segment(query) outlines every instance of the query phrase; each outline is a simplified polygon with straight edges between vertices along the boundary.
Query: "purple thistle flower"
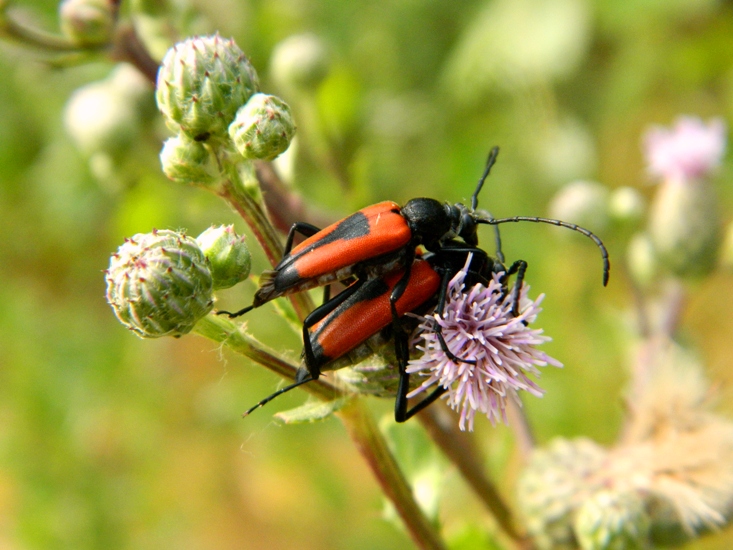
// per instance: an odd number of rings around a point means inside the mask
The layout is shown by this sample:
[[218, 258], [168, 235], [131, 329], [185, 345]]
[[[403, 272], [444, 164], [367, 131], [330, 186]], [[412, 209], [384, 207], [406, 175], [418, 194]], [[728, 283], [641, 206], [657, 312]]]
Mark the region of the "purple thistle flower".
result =
[[[541, 310], [539, 306], [545, 295], [532, 301], [527, 298], [528, 286], [524, 284], [520, 296], [520, 315], [512, 317], [512, 293], [503, 294], [499, 275], [495, 274], [488, 287], [478, 284], [466, 290], [464, 283], [471, 260], [470, 254], [465, 265], [449, 282], [447, 302], [443, 316], [433, 315], [425, 318], [417, 331], [423, 343], [417, 347], [425, 353], [420, 359], [410, 361], [407, 372], [424, 375], [427, 379], [407, 396], [412, 397], [438, 383], [447, 389], [447, 404], [455, 410], [461, 409], [459, 425], [461, 430], [472, 430], [476, 411], [485, 413], [494, 426], [499, 419], [507, 424], [506, 408], [507, 399], [511, 398], [521, 405], [516, 391], [524, 390], [540, 398], [544, 392], [528, 375], [530, 373], [540, 376], [537, 367], [549, 365], [563, 367], [560, 363], [534, 347], [552, 339], [542, 334], [543, 330], [528, 328]], [[436, 323], [441, 326], [443, 336], [449, 350], [458, 358], [475, 360], [476, 364], [452, 361], [442, 349], [434, 329]]]
[[648, 172], [655, 177], [687, 181], [705, 176], [719, 166], [726, 147], [726, 128], [724, 122], [718, 118], [710, 120], [707, 124], [697, 117], [683, 116], [678, 118], [671, 129], [656, 126], [647, 131], [643, 138], [643, 143]]

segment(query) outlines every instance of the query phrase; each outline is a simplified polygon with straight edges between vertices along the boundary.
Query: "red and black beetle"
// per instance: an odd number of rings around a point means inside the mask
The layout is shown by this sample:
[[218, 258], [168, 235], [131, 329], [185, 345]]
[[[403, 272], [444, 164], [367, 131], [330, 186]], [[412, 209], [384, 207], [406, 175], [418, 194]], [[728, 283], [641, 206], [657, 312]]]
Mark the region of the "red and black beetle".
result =
[[[418, 198], [410, 200], [402, 207], [391, 201], [379, 203], [365, 208], [323, 229], [301, 222], [292, 226], [287, 238], [284, 256], [274, 269], [263, 273], [252, 304], [236, 312], [218, 311], [232, 318], [239, 316], [277, 297], [351, 278], [366, 279], [378, 277], [398, 269], [404, 274], [391, 291], [390, 303], [394, 320], [399, 316], [395, 304], [407, 286], [417, 246], [421, 245], [431, 252], [439, 251], [446, 243], [461, 239], [466, 247], [478, 247], [478, 224], [498, 225], [509, 222], [527, 221], [551, 224], [570, 228], [591, 238], [601, 250], [603, 261], [603, 285], [607, 284], [610, 266], [606, 249], [598, 237], [582, 227], [558, 220], [536, 217], [517, 217], [494, 219], [489, 213], [477, 214], [478, 195], [498, 155], [499, 147], [494, 147], [489, 155], [485, 169], [472, 196], [470, 209], [461, 203], [451, 205], [431, 198]], [[293, 243], [296, 232], [306, 236], [305, 240], [293, 248]]]
[[[407, 320], [394, 323], [391, 296], [397, 284], [402, 280], [405, 270], [399, 269], [380, 277], [359, 279], [335, 297], [312, 312], [304, 321], [303, 330], [304, 351], [303, 355], [304, 365], [297, 374], [295, 382], [264, 399], [247, 411], [246, 415], [285, 392], [318, 378], [324, 370], [336, 370], [346, 365], [339, 360], [377, 335], [384, 341], [393, 337], [399, 375], [399, 382], [395, 405], [395, 420], [403, 423], [442, 395], [447, 388], [439, 387], [421, 401], [408, 410], [409, 375], [406, 370], [409, 357], [409, 336], [416, 323], [402, 316], [409, 312], [425, 314], [431, 309], [441, 315], [445, 305], [449, 280], [465, 266], [469, 254], [472, 260], [468, 268], [467, 284], [471, 286], [480, 281], [487, 285], [492, 273], [501, 273], [503, 285], [508, 293], [507, 281], [511, 275], [517, 275], [513, 293], [513, 311], [517, 314], [519, 293], [526, 268], [526, 261], [517, 261], [508, 269], [500, 262], [492, 259], [481, 249], [462, 246], [458, 241], [452, 241], [438, 251], [413, 261], [405, 289], [394, 305], [398, 318]], [[475, 362], [453, 357], [438, 331], [439, 340], [444, 351], [456, 361]]]

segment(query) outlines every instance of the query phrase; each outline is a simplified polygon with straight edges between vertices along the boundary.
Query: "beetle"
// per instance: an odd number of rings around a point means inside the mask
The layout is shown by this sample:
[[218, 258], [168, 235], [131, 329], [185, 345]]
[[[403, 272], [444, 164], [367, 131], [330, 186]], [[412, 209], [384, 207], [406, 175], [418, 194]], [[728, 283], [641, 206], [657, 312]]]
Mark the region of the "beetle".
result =
[[[245, 416], [280, 395], [310, 381], [317, 380], [323, 371], [340, 369], [349, 363], [340, 360], [358, 348], [369, 346], [369, 341], [376, 337], [378, 346], [393, 338], [399, 378], [395, 407], [395, 420], [400, 423], [405, 421], [440, 397], [447, 390], [441, 386], [408, 410], [409, 374], [406, 370], [409, 358], [409, 336], [415, 325], [414, 318], [404, 317], [406, 313], [426, 314], [432, 308], [438, 315], [442, 314], [446, 302], [448, 285], [451, 278], [465, 266], [470, 255], [467, 283], [470, 287], [478, 282], [487, 284], [493, 273], [500, 273], [502, 285], [508, 294], [508, 277], [516, 275], [512, 298], [512, 313], [517, 316], [519, 296], [527, 265], [523, 260], [516, 261], [507, 269], [502, 262], [491, 258], [485, 251], [474, 247], [466, 247], [457, 241], [450, 241], [438, 251], [423, 257], [418, 255], [413, 261], [405, 289], [394, 305], [401, 322], [394, 325], [391, 296], [394, 289], [404, 276], [405, 269], [398, 269], [379, 277], [357, 280], [335, 297], [314, 310], [305, 320], [303, 326], [304, 351], [303, 356], [304, 366], [299, 369], [294, 382], [262, 400], [246, 412]], [[440, 326], [435, 326], [441, 347], [453, 360], [471, 363], [476, 361], [455, 358], [440, 335]], [[364, 356], [363, 350], [356, 355]]]
[[[420, 245], [432, 252], [437, 252], [448, 243], [460, 239], [469, 249], [478, 247], [478, 228], [480, 224], [497, 225], [510, 222], [526, 221], [551, 224], [573, 229], [592, 239], [600, 249], [603, 261], [603, 285], [607, 285], [610, 267], [607, 251], [599, 238], [589, 231], [577, 225], [558, 220], [536, 217], [517, 217], [496, 219], [487, 213], [477, 213], [478, 196], [497, 158], [499, 147], [494, 147], [490, 153], [483, 173], [472, 195], [470, 208], [460, 203], [450, 205], [431, 198], [418, 198], [410, 200], [402, 208], [395, 202], [388, 201], [369, 206], [323, 229], [303, 222], [294, 223], [289, 232], [282, 259], [274, 269], [263, 273], [252, 304], [236, 312], [218, 311], [234, 319], [278, 297], [344, 280], [377, 278], [396, 270], [402, 270], [402, 276], [392, 289], [389, 299], [393, 319], [396, 323], [399, 315], [395, 304], [408, 285], [416, 249]], [[293, 248], [294, 236], [299, 233], [308, 238]], [[497, 231], [496, 238], [498, 247], [500, 243]]]

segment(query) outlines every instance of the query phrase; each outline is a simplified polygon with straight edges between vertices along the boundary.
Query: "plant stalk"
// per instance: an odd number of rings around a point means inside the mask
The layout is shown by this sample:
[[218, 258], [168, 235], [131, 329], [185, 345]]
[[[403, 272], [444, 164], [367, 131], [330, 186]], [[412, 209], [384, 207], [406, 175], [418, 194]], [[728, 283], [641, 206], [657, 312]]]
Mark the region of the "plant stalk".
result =
[[486, 477], [484, 468], [476, 447], [475, 442], [471, 435], [457, 430], [455, 419], [446, 414], [445, 407], [434, 405], [423, 410], [417, 417], [433, 440], [449, 459], [459, 470], [469, 485], [492, 513], [500, 527], [515, 541], [520, 541], [522, 537], [515, 527], [510, 509], [505, 503], [495, 485]]
[[[222, 198], [241, 215], [253, 232], [272, 266], [276, 266], [282, 258], [284, 250], [278, 235], [260, 204], [246, 188], [235, 164], [233, 168], [227, 170], [228, 176], [216, 192]], [[315, 306], [307, 293], [299, 292], [288, 296], [300, 320], [303, 321]], [[252, 168], [253, 189], [259, 189], [254, 173]], [[228, 166], [229, 160], [224, 158], [221, 166]]]
[[343, 422], [356, 446], [369, 465], [385, 495], [391, 500], [417, 547], [426, 550], [442, 550], [446, 548], [432, 523], [427, 518], [417, 504], [413, 496], [412, 491], [382, 435], [363, 403], [363, 399], [355, 398], [337, 413]]
[[[210, 314], [202, 318], [195, 326], [193, 331], [200, 335], [227, 346], [232, 350], [262, 365], [279, 375], [290, 380], [294, 380], [297, 368], [267, 349], [259, 342], [244, 331], [241, 326], [236, 325], [228, 319], [214, 314]], [[323, 378], [303, 385], [302, 389], [321, 399], [328, 401], [333, 400], [343, 395], [341, 391]]]

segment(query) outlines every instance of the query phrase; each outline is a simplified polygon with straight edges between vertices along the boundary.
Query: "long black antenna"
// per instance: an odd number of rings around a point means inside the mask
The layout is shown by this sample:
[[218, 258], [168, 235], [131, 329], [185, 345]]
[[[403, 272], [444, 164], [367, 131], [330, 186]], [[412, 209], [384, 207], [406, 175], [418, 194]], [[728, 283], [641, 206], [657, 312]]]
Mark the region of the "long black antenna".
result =
[[477, 219], [476, 222], [480, 224], [497, 225], [504, 223], [527, 221], [525, 222], [545, 223], [574, 230], [592, 239], [599, 248], [601, 252], [603, 263], [603, 285], [606, 286], [609, 280], [610, 262], [608, 252], [601, 239], [590, 231], [578, 225], [559, 220], [539, 217], [532, 217], [517, 216], [513, 217], [497, 219], [492, 218], [486, 219]]
[[[489, 153], [484, 171], [471, 198], [471, 209], [474, 213], [478, 206], [478, 196], [493, 166], [496, 162], [499, 152], [499, 146], [494, 146]], [[499, 229], [496, 225], [494, 226], [496, 255], [498, 260], [503, 264], [505, 260], [502, 250], [501, 238]], [[487, 212], [489, 219], [493, 219], [493, 216]]]
[[471, 208], [474, 212], [478, 205], [478, 196], [489, 174], [491, 169], [495, 163], [499, 152], [499, 146], [494, 146], [491, 150], [488, 157], [485, 169], [471, 198]]
[[242, 414], [242, 418], [247, 416], [257, 409], [265, 405], [277, 397], [299, 386], [309, 382], [313, 381], [313, 378], [309, 376], [301, 380], [299, 380], [287, 386], [286, 386], [262, 400]]

